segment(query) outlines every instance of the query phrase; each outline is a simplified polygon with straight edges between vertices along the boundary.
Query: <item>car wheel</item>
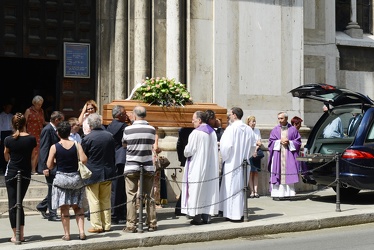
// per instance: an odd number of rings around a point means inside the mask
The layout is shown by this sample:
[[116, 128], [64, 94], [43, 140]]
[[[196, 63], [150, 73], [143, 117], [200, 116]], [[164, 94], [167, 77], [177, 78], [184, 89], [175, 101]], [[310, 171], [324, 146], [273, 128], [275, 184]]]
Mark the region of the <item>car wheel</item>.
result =
[[[350, 187], [346, 188], [342, 187], [340, 187], [340, 194], [341, 198], [351, 198], [357, 195], [360, 191], [360, 189], [358, 189]], [[333, 187], [333, 189], [336, 193], [336, 187]]]

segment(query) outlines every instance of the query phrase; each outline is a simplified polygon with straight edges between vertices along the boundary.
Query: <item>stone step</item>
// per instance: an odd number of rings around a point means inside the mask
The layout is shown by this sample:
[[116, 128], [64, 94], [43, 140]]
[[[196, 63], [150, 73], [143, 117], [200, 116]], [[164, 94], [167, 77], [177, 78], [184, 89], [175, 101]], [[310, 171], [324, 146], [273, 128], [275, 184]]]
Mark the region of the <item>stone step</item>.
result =
[[[29, 186], [29, 187], [25, 196], [25, 198], [43, 198], [47, 195], [48, 189], [46, 185], [42, 186], [41, 185], [39, 186]], [[7, 194], [7, 191], [5, 187], [0, 187], [0, 200], [9, 198], [8, 197]]]
[[[31, 177], [30, 186], [34, 186], [34, 185], [38, 186], [41, 185], [46, 184], [45, 176], [43, 175], [32, 175]], [[0, 187], [5, 187], [6, 185], [5, 178], [4, 176], [0, 176]]]
[[[25, 198], [23, 202], [23, 205], [25, 213], [27, 212], [28, 214], [32, 213], [33, 214], [37, 214], [36, 206], [44, 199], [44, 197], [42, 198], [37, 199], [33, 198]], [[8, 200], [6, 199], [0, 199], [0, 215], [3, 216], [3, 214], [7, 214], [8, 208]]]
[[[38, 214], [36, 208], [37, 204], [45, 198], [48, 192], [48, 186], [45, 179], [44, 175], [32, 175], [31, 178], [30, 184], [27, 191], [23, 204], [25, 213], [30, 215], [34, 214]], [[5, 180], [4, 176], [0, 176], [0, 217], [8, 217], [8, 201]]]

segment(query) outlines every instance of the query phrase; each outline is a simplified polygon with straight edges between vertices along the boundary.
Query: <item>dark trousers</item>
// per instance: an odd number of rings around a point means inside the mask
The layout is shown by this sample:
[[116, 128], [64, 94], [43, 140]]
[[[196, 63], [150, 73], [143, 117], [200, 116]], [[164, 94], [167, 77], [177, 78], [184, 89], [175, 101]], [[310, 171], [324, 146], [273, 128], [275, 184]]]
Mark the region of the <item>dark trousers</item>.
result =
[[[112, 180], [111, 195], [111, 205], [112, 207], [111, 216], [113, 220], [125, 220], [127, 212], [126, 199], [127, 201], [126, 196], [125, 185], [124, 176], [122, 176]], [[118, 176], [123, 175], [124, 171], [124, 164], [116, 164], [117, 168], [116, 175]]]
[[46, 197], [36, 206], [37, 210], [42, 211], [49, 211], [49, 217], [57, 216], [57, 212], [56, 209], [52, 209], [52, 186], [55, 175], [53, 174], [48, 175], [50, 176], [45, 176], [46, 180], [46, 181], [48, 184], [48, 193]]
[[160, 181], [160, 199], [163, 200], [167, 200], [167, 186], [166, 177], [164, 169], [161, 170]]
[[[6, 186], [8, 198], [9, 215], [10, 225], [11, 223], [11, 228], [16, 228], [16, 220], [17, 208], [13, 206], [15, 206], [17, 202], [17, 178], [15, 178], [10, 181], [7, 181], [12, 178], [10, 177], [6, 177]], [[21, 205], [22, 203], [24, 198], [31, 180], [23, 178], [22, 177], [21, 184], [21, 193], [20, 191], [21, 199]], [[22, 205], [20, 209], [21, 209], [20, 224], [21, 226], [25, 225], [25, 218], [24, 209]]]

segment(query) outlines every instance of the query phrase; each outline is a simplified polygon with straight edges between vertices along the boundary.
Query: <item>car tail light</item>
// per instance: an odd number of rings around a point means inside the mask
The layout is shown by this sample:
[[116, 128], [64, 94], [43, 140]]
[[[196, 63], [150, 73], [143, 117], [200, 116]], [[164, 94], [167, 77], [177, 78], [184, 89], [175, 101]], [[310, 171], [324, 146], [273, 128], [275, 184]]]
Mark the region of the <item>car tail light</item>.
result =
[[349, 150], [344, 151], [343, 155], [342, 153], [342, 158], [347, 159], [373, 159], [374, 157], [374, 155], [370, 153], [364, 151], [356, 150], [349, 149]]
[[320, 87], [326, 90], [335, 90], [336, 88], [334, 86], [326, 84], [325, 84]]

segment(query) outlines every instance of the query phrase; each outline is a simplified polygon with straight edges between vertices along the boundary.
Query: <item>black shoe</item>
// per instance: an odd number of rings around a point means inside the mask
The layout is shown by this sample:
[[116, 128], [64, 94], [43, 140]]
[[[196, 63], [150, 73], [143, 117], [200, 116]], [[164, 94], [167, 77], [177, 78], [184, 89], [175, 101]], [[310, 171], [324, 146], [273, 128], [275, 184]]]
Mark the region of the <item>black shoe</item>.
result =
[[202, 225], [202, 221], [198, 221], [192, 220], [190, 222], [191, 225]]
[[317, 183], [314, 179], [314, 178], [308, 175], [302, 175], [302, 181], [307, 184], [309, 184], [316, 185]]
[[56, 216], [52, 216], [48, 218], [48, 221], [61, 221], [61, 218], [60, 218]]
[[90, 212], [88, 211], [87, 210], [84, 214], [84, 216], [88, 219], [86, 220], [90, 221]]
[[42, 210], [38, 210], [41, 214], [43, 218], [44, 219], [48, 219], [49, 217], [49, 215], [46, 211]]

